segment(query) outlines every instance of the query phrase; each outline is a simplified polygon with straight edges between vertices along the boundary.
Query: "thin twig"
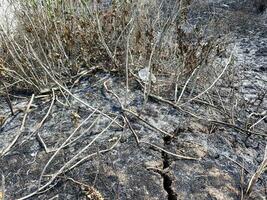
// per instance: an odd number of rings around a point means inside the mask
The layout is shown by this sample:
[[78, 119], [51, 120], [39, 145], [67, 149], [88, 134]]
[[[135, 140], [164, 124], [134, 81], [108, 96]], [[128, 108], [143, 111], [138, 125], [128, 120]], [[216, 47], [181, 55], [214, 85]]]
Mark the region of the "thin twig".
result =
[[[65, 87], [57, 80], [51, 75], [49, 71], [44, 64], [36, 54], [31, 45], [30, 47], [32, 52], [34, 56], [40, 65], [46, 72], [49, 77], [63, 90], [66, 92], [72, 97], [76, 100], [84, 105], [90, 109], [94, 111], [95, 109], [97, 113], [101, 114], [111, 120], [112, 120], [112, 118], [106, 114], [99, 110], [93, 107], [86, 102], [75, 95], [67, 88]], [[119, 122], [115, 121], [114, 123], [116, 123], [119, 127], [123, 128], [123, 124], [122, 126]]]
[[220, 79], [225, 72], [226, 70], [229, 66], [232, 61], [233, 54], [235, 47], [234, 48], [231, 53], [226, 64], [225, 65], [222, 71], [213, 82], [209, 87], [196, 96], [192, 98], [186, 102], [178, 105], [179, 106], [183, 106], [196, 99], [207, 93]]
[[44, 148], [46, 153], [50, 153], [53, 152], [53, 149], [49, 149], [41, 136], [39, 132], [37, 134], [37, 139], [42, 147]]
[[187, 80], [186, 83], [185, 83], [180, 95], [179, 96], [178, 100], [176, 102], [177, 105], [180, 101], [184, 93], [185, 89], [186, 89], [189, 82], [195, 73], [199, 68], [200, 67], [196, 67], [193, 72], [192, 72], [190, 76]]
[[[129, 89], [129, 49], [130, 37], [134, 28], [134, 25], [133, 25], [127, 37], [126, 48], [126, 63], [125, 67], [126, 83], [126, 88], [125, 97], [124, 106], [128, 106], [125, 104], [127, 104]], [[133, 18], [131, 18], [130, 22], [133, 21]]]
[[124, 116], [126, 122], [128, 126], [133, 134], [137, 144], [138, 146], [140, 143], [140, 141], [138, 136], [136, 132], [133, 128], [128, 118], [126, 117], [128, 116]]
[[0, 194], [1, 199], [0, 197], [1, 200], [5, 200], [5, 189], [6, 191], [5, 184], [5, 178], [4, 174], [1, 173], [1, 188], [0, 192], [1, 196]]
[[[110, 126], [114, 123], [116, 118], [114, 118], [110, 124], [100, 133], [85, 147], [79, 152], [70, 160], [59, 169], [56, 173], [52, 174], [51, 179], [46, 183], [38, 188], [38, 189], [31, 193], [25, 196], [18, 199], [16, 200], [24, 200], [29, 198], [37, 194], [41, 191], [48, 187], [59, 175], [68, 171], [69, 171], [77, 166], [86, 160], [98, 154], [99, 153], [105, 153], [113, 149], [118, 143], [120, 139], [120, 137], [110, 148], [102, 150], [101, 150], [84, 157], [73, 165], [72, 166], [68, 166], [76, 160], [78, 156], [82, 153], [95, 142], [95, 140], [101, 136], [108, 128]], [[44, 176], [46, 176], [45, 174]]]
[[[95, 124], [96, 124], [99, 119], [100, 119], [101, 115], [98, 115], [96, 118], [88, 128], [84, 131], [77, 137], [69, 142], [70, 143], [65, 144], [62, 148], [66, 148], [68, 146], [72, 144], [79, 139], [86, 133], [90, 131]], [[94, 114], [93, 112], [92, 115]]]
[[14, 116], [14, 112], [12, 103], [10, 97], [8, 90], [4, 82], [2, 82], [3, 85], [5, 89], [6, 97], [6, 101], [8, 105], [12, 115]]
[[256, 171], [252, 176], [248, 184], [246, 191], [246, 196], [249, 197], [249, 196], [252, 191], [252, 190], [260, 176], [267, 170], [267, 146], [266, 144], [265, 151], [262, 163], [259, 166]]
[[252, 174], [252, 172], [251, 172], [246, 168], [244, 168], [246, 167], [233, 159], [225, 155], [222, 155], [229, 160], [237, 165], [242, 169], [248, 173], [248, 174]]
[[108, 55], [111, 59], [116, 67], [118, 67], [118, 65], [114, 55], [113, 55], [105, 41], [104, 37], [102, 31], [103, 33], [99, 18], [98, 14], [98, 10], [97, 9], [95, 16], [96, 16], [96, 20], [98, 29], [98, 33], [100, 37], [100, 41], [101, 41], [104, 47], [105, 48]]
[[[39, 184], [38, 184], [40, 188], [40, 186], [42, 177], [46, 170], [48, 166], [59, 152], [67, 143], [76, 133], [80, 128], [82, 126], [91, 118], [94, 113], [92, 113], [76, 128], [70, 135], [60, 146], [56, 151], [50, 158], [49, 161], [48, 161], [43, 169], [39, 179]], [[89, 126], [91, 127], [95, 124], [93, 123]]]
[[219, 121], [211, 120], [205, 120], [208, 122], [221, 125], [229, 127], [241, 132], [251, 135], [258, 135], [262, 136], [267, 137], [267, 134], [263, 133], [254, 132], [247, 130], [241, 128], [235, 125]]
[[143, 118], [138, 114], [133, 111], [124, 108], [123, 111], [124, 111], [132, 115], [133, 115], [141, 121], [143, 122], [153, 129], [154, 129], [159, 132], [165, 135], [172, 137], [174, 137], [173, 135], [159, 128], [158, 128], [150, 123], [145, 119]]
[[[209, 122], [211, 123], [218, 124], [226, 126], [233, 128], [238, 131], [252, 135], [259, 135], [267, 137], [267, 134], [263, 133], [254, 132], [240, 128], [235, 125], [223, 122], [213, 120], [205, 119], [190, 112], [183, 109], [180, 105], [176, 105], [176, 104], [168, 100], [164, 99], [161, 97], [153, 94], [149, 94], [150, 97], [159, 101], [170, 105], [176, 109], [181, 110], [181, 111], [186, 113], [195, 118], [201, 121]], [[139, 81], [137, 77], [136, 76], [136, 80], [140, 85], [143, 89], [143, 86], [141, 82]], [[197, 100], [195, 99], [191, 100], [193, 101]]]
[[[52, 90], [52, 98], [51, 103], [46, 114], [41, 121], [37, 124], [36, 125], [33, 131], [25, 140], [21, 142], [21, 144], [25, 141], [26, 141], [33, 135], [41, 128], [45, 121], [48, 117], [51, 112], [53, 106], [55, 101], [55, 93], [53, 89]], [[41, 144], [42, 144], [45, 149], [45, 150], [47, 153], [50, 152], [49, 148], [48, 150], [46, 144], [44, 142], [39, 133], [37, 133], [37, 138]]]
[[[243, 200], [244, 198], [244, 168], [241, 168], [240, 181], [240, 200]], [[243, 166], [244, 164], [244, 159], [243, 161]]]
[[35, 97], [34, 93], [31, 98], [25, 111], [25, 112], [20, 128], [17, 134], [11, 143], [1, 152], [0, 157], [4, 156], [12, 147], [17, 141], [19, 137], [20, 137], [23, 132], [27, 116], [29, 112], [31, 106], [34, 99], [34, 95]]
[[36, 132], [40, 129], [50, 114], [55, 101], [55, 92], [53, 88], [52, 90], [52, 98], [51, 103], [46, 114], [43, 118], [35, 127], [33, 132], [35, 133]]
[[191, 160], [195, 160], [199, 161], [200, 159], [201, 158], [197, 158], [185, 156], [176, 154], [166, 150], [154, 144], [142, 141], [139, 142], [142, 143], [147, 144], [168, 154], [177, 158], [182, 159]]
[[64, 173], [71, 170], [87, 160], [91, 157], [99, 154], [99, 153], [103, 154], [101, 153], [105, 153], [112, 150], [118, 144], [121, 138], [121, 134], [120, 136], [116, 141], [110, 148], [98, 151], [89, 155], [84, 157], [73, 165], [64, 171]]
[[264, 116], [252, 125], [249, 127], [249, 131], [250, 130], [262, 121], [267, 117], [267, 115]]
[[171, 137], [173, 137], [173, 135], [161, 129], [156, 127], [148, 122], [148, 121], [144, 119], [138, 114], [133, 111], [130, 110], [125, 108], [124, 107], [120, 100], [120, 99], [117, 94], [115, 94], [112, 90], [107, 87], [107, 80], [104, 84], [105, 89], [110, 93], [117, 99], [120, 104], [122, 111], [126, 112], [133, 115], [140, 120], [146, 124], [153, 129], [165, 135], [167, 135]]

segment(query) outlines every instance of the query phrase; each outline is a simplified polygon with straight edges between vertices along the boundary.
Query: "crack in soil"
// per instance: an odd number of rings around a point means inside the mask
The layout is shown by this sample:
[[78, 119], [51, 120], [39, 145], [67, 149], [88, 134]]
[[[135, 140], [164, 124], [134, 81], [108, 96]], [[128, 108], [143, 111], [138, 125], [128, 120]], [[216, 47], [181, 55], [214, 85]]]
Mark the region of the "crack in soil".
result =
[[[163, 179], [163, 186], [168, 195], [168, 200], [177, 200], [177, 195], [173, 189], [172, 188], [173, 177], [170, 174], [169, 168], [171, 164], [171, 161], [168, 154], [166, 152], [162, 152], [163, 166], [163, 173], [161, 173], [161, 175]], [[169, 145], [171, 142], [172, 138], [170, 136], [166, 136], [162, 139], [164, 140], [164, 145], [165, 147]]]

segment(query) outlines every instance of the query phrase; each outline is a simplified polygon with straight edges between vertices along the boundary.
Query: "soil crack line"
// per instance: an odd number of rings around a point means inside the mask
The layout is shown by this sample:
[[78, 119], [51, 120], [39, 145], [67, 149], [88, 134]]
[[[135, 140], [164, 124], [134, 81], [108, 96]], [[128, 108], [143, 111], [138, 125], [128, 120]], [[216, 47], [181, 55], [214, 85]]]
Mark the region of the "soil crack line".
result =
[[[177, 200], [177, 195], [173, 189], [172, 187], [173, 179], [172, 175], [171, 174], [170, 169], [171, 161], [169, 156], [166, 152], [162, 151], [163, 167], [163, 173], [161, 173], [161, 175], [163, 179], [163, 186], [168, 195], [168, 200]], [[172, 138], [168, 136], [166, 136], [162, 139], [164, 140], [164, 145], [165, 147], [169, 145], [171, 142]]]

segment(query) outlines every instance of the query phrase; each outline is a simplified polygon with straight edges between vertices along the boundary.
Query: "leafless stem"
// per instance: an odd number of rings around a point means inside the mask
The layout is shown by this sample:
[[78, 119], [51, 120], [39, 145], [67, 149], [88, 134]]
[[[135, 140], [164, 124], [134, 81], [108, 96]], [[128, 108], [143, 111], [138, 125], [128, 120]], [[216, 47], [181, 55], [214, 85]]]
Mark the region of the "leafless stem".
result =
[[177, 106], [181, 106], [179, 107], [183, 106], [188, 103], [198, 98], [207, 93], [210, 89], [214, 87], [214, 86], [218, 81], [222, 77], [226, 70], [229, 66], [232, 60], [233, 53], [235, 49], [235, 46], [231, 53], [226, 64], [225, 65], [222, 71], [213, 82], [211, 85], [199, 94], [196, 96], [192, 98], [186, 102], [179, 105]]
[[27, 116], [29, 112], [31, 106], [34, 99], [35, 95], [33, 94], [24, 113], [24, 116], [19, 130], [17, 134], [11, 143], [1, 152], [0, 157], [4, 156], [8, 152], [17, 141], [19, 137], [20, 137], [23, 132]]
[[262, 163], [261, 163], [256, 171], [252, 176], [248, 184], [246, 191], [246, 194], [249, 198], [250, 193], [251, 193], [253, 188], [260, 176], [262, 174], [267, 170], [267, 144], [265, 150], [265, 155], [264, 155]]
[[1, 173], [1, 186], [0, 195], [1, 199], [0, 197], [1, 200], [5, 200], [5, 189], [6, 191], [5, 184], [5, 178], [4, 174]]
[[[56, 151], [51, 157], [47, 163], [46, 164], [42, 171], [41, 175], [39, 179], [39, 184], [37, 185], [39, 185], [38, 189], [40, 187], [42, 178], [47, 168], [52, 161], [59, 152], [70, 140], [76, 133], [81, 127], [83, 125], [91, 118], [94, 113], [92, 113], [76, 128], [70, 135], [60, 146]], [[91, 128], [93, 127], [95, 123], [92, 123], [90, 127]]]
[[151, 143], [146, 142], [142, 141], [139, 142], [142, 143], [147, 144], [168, 154], [177, 158], [182, 159], [191, 160], [195, 160], [199, 161], [200, 159], [198, 158], [190, 157], [176, 154], [166, 150], [158, 146]]
[[[111, 117], [104, 113], [99, 110], [98, 110], [87, 103], [75, 95], [73, 94], [72, 93], [70, 90], [65, 87], [57, 80], [52, 76], [46, 67], [36, 54], [32, 47], [31, 48], [32, 52], [36, 59], [39, 63], [41, 67], [45, 70], [48, 76], [63, 90], [76, 100], [84, 105], [90, 109], [94, 111], [95, 109], [96, 111], [96, 112], [101, 114], [109, 119], [113, 119]], [[121, 123], [115, 121], [116, 124], [122, 128], [124, 127], [120, 124]]]

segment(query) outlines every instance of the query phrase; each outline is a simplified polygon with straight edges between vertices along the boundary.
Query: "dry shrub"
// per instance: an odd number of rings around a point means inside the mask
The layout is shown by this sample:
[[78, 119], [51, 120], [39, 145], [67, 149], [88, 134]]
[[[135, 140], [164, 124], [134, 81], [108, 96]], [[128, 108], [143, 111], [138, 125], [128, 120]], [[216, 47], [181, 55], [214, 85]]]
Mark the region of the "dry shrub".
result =
[[190, 88], [188, 95], [193, 94], [196, 90], [200, 90], [210, 83], [220, 68], [214, 65], [215, 58], [223, 49], [216, 37], [207, 37], [207, 30], [215, 23], [208, 19], [205, 27], [196, 25], [190, 26], [187, 19], [193, 0], [181, 1], [170, 0], [162, 1], [149, 0], [127, 1], [114, 1], [108, 6], [103, 6], [103, 1], [78, 0], [56, 1], [33, 1], [18, 2], [19, 8], [16, 13], [17, 26], [13, 34], [9, 35], [2, 31], [1, 36], [3, 41], [2, 45], [3, 49], [0, 56], [2, 77], [5, 83], [9, 83], [15, 89], [27, 88], [31, 91], [43, 91], [54, 86], [51, 76], [65, 84], [71, 83], [76, 80], [84, 70], [88, 70], [93, 66], [99, 65], [111, 71], [115, 70], [129, 77], [133, 74], [137, 74], [140, 69], [146, 67], [156, 75], [157, 82], [149, 85], [151, 92], [155, 92], [159, 95], [177, 100], [182, 88]]
[[70, 82], [79, 72], [82, 66], [88, 66], [98, 59], [101, 54], [101, 48], [98, 41], [97, 29], [94, 22], [87, 19], [87, 11], [80, 2], [74, 5], [72, 1], [54, 1], [54, 3], [41, 5], [30, 2], [21, 3], [16, 16], [18, 25], [15, 30], [14, 35], [10, 36], [2, 33], [2, 38], [4, 42], [2, 55], [3, 65], [7, 68], [5, 77], [7, 82], [19, 82], [15, 88], [25, 87], [34, 91], [40, 91], [52, 86], [51, 81], [39, 62], [36, 57], [48, 68], [52, 76], [64, 82]]

